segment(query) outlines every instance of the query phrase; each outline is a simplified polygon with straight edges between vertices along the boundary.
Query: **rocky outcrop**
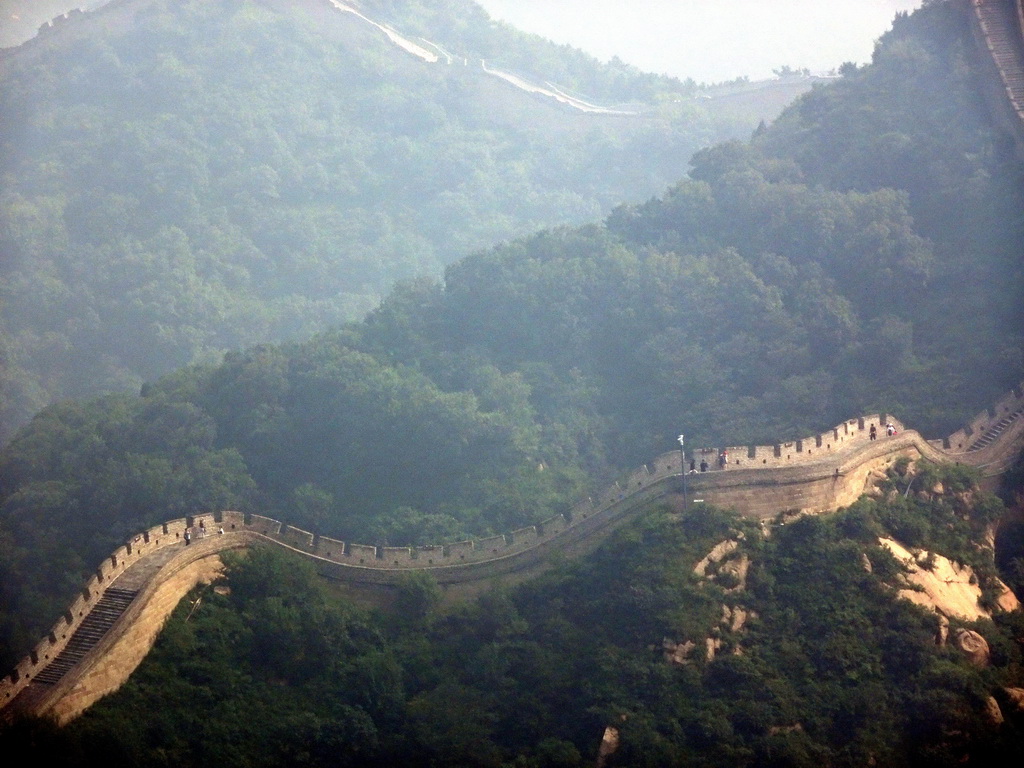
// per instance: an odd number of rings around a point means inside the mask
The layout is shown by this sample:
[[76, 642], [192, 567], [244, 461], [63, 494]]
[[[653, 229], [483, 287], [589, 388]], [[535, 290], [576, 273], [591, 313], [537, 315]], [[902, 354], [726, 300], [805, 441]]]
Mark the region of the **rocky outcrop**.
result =
[[[972, 621], [982, 618], [991, 618], [991, 613], [978, 603], [983, 593], [977, 578], [970, 566], [958, 564], [939, 554], [919, 550], [914, 553], [893, 539], [881, 538], [879, 543], [893, 554], [904, 568], [907, 588], [899, 590], [900, 597], [949, 617]], [[1018, 600], [1005, 584], [998, 582], [1001, 589], [997, 604], [1001, 610], [1012, 611], [1020, 607]]]
[[986, 698], [985, 707], [985, 718], [991, 725], [998, 726], [1004, 723], [1004, 717], [1001, 709], [998, 703], [994, 697], [990, 696]]
[[1014, 706], [1014, 707], [1018, 713], [1024, 713], [1024, 688], [1013, 687], [1003, 688], [1003, 692], [1006, 696], [1009, 703]]
[[665, 660], [670, 664], [680, 666], [690, 663], [692, 652], [696, 647], [696, 643], [692, 641], [676, 642], [667, 638], [663, 640], [662, 647]]
[[620, 734], [619, 729], [613, 726], [609, 726], [605, 729], [600, 746], [596, 764], [597, 768], [603, 768], [618, 749], [620, 741]]
[[990, 659], [990, 650], [986, 639], [975, 631], [962, 628], [955, 633], [955, 645], [967, 658], [972, 665], [981, 668], [988, 667]]
[[706, 580], [716, 582], [728, 592], [742, 591], [746, 585], [746, 579], [750, 564], [749, 558], [744, 554], [738, 552], [739, 540], [730, 539], [719, 542], [694, 568], [694, 573]]
[[704, 578], [708, 573], [709, 566], [718, 563], [738, 548], [738, 541], [732, 540], [724, 540], [715, 546], [694, 568], [694, 573]]

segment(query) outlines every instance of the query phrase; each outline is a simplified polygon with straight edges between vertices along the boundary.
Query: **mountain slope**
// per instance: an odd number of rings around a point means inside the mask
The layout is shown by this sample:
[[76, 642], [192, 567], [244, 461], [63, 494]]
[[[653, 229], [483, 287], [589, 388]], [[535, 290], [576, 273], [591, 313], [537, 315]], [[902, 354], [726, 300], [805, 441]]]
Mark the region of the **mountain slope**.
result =
[[[379, 27], [326, 1], [236, 0], [226, 3], [125, 0], [71, 19], [0, 58], [0, 246], [3, 250], [0, 440], [42, 405], [63, 397], [130, 389], [178, 366], [262, 341], [298, 338], [365, 313], [396, 280], [439, 271], [469, 251], [545, 226], [592, 220], [623, 200], [647, 198], [682, 176], [693, 150], [725, 136], [748, 133], [759, 114], [716, 116], [713, 105], [692, 99], [692, 85], [610, 66], [491, 24], [472, 2], [402, 5], [400, 15], [372, 2], [358, 6], [413, 39], [421, 31], [463, 59], [430, 63], [397, 47]], [[587, 87], [595, 100], [633, 101], [626, 115], [593, 114], [515, 87], [465, 57], [488, 57], [490, 70], [539, 56], [559, 89]]]

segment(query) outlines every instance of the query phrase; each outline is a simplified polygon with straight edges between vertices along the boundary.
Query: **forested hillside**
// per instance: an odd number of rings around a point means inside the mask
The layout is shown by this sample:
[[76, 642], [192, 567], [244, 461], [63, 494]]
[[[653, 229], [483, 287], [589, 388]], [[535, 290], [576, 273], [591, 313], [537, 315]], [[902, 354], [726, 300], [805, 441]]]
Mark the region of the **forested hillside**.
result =
[[[902, 497], [906, 466], [900, 466], [882, 486], [882, 499], [866, 500], [829, 518], [809, 517], [765, 529], [753, 522], [700, 505], [684, 515], [663, 510], [631, 524], [585, 562], [564, 565], [516, 590], [491, 592], [474, 603], [439, 611], [439, 587], [413, 576], [401, 588], [393, 612], [373, 614], [336, 599], [301, 562], [265, 549], [229, 561], [226, 580], [216, 589], [202, 588], [181, 603], [149, 656], [124, 687], [60, 731], [45, 722], [23, 722], [0, 732], [0, 746], [55, 766], [86, 766], [100, 756], [124, 766], [204, 765], [419, 766], [571, 768], [596, 765], [600, 748], [605, 766], [895, 766], [915, 768], [957, 765], [1014, 766], [1024, 757], [1024, 714], [1014, 697], [1022, 692], [1022, 612], [950, 620], [944, 631], [937, 616], [897, 596], [906, 572], [878, 537], [899, 536], [928, 552], [943, 551], [971, 565], [983, 584], [992, 576], [991, 552], [975, 545], [1002, 505], [972, 488], [970, 475], [956, 467], [919, 476], [920, 488], [944, 488]], [[737, 544], [727, 559], [695, 569], [718, 544]], [[965, 635], [985, 643], [985, 654], [966, 655], [957, 643]]]
[[[357, 7], [432, 49], [456, 54], [431, 64], [402, 50], [369, 22], [334, 8], [328, 0], [200, 2], [121, 0], [93, 13], [77, 14], [0, 59], [0, 443], [41, 406], [62, 398], [136, 389], [143, 383], [187, 363], [216, 360], [224, 350], [296, 338], [363, 316], [399, 278], [440, 274], [444, 266], [476, 249], [547, 226], [596, 220], [621, 201], [646, 199], [681, 178], [695, 149], [731, 136], [748, 136], [762, 114], [693, 98], [695, 85], [611, 65], [495, 24], [470, 0], [414, 3], [361, 2]], [[481, 60], [611, 105], [627, 102], [622, 115], [591, 114], [522, 90], [482, 70]]]
[[[0, 561], [8, 664], [50, 623], [92, 565], [139, 529], [179, 515], [229, 507], [265, 514], [341, 540], [405, 546], [502, 531], [549, 517], [612, 477], [672, 447], [680, 431], [695, 445], [766, 443], [798, 437], [862, 412], [892, 411], [929, 436], [945, 434], [1021, 378], [1021, 167], [997, 148], [971, 81], [968, 29], [954, 8], [938, 3], [901, 20], [879, 48], [875, 63], [807, 96], [750, 143], [723, 144], [695, 155], [691, 175], [658, 200], [620, 207], [602, 224], [551, 230], [471, 256], [449, 267], [442, 283], [427, 278], [403, 284], [366, 319], [302, 342], [230, 353], [223, 364], [187, 367], [135, 394], [49, 407], [0, 454]], [[221, 13], [228, 5], [180, 6], [200, 15]], [[864, 122], [857, 134], [839, 130], [853, 114]]]

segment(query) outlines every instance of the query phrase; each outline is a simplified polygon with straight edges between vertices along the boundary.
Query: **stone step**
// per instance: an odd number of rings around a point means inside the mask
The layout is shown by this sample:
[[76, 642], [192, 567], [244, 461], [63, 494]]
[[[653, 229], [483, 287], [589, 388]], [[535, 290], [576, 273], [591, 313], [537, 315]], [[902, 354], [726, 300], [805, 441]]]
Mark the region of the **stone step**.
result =
[[997, 423], [991, 427], [976, 440], [970, 444], [967, 450], [972, 451], [979, 450], [993, 443], [1010, 425], [1024, 414], [1024, 409], [1020, 409], [1006, 416]]
[[35, 676], [34, 682], [46, 685], [55, 684], [85, 656], [102, 638], [129, 606], [136, 595], [137, 591], [115, 588], [109, 588], [77, 628], [60, 654]]

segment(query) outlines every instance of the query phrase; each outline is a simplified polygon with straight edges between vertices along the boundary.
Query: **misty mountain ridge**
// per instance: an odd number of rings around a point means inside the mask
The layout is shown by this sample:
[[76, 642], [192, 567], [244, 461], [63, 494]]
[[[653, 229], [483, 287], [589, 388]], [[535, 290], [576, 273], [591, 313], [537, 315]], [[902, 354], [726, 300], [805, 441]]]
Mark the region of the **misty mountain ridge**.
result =
[[[462, 0], [418, 6], [363, 2], [364, 19], [319, 0], [214, 4], [126, 0], [71, 18], [0, 58], [4, 190], [0, 203], [0, 236], [4, 249], [2, 430], [7, 435], [43, 404], [63, 397], [129, 389], [187, 362], [216, 359], [223, 351], [262, 342], [300, 337], [365, 314], [397, 280], [431, 273], [468, 252], [542, 227], [597, 219], [621, 201], [646, 199], [684, 175], [690, 154], [705, 143], [748, 134], [760, 118], [777, 110], [765, 92], [720, 101], [693, 100], [694, 86], [611, 65], [493, 24], [477, 5]], [[428, 49], [435, 40], [434, 63], [406, 52], [386, 36], [385, 22]], [[597, 114], [579, 109], [580, 101], [623, 106], [629, 115]], [[554, 95], [531, 94], [509, 80], [525, 78]], [[446, 63], [456, 51], [464, 53], [461, 65]]]

